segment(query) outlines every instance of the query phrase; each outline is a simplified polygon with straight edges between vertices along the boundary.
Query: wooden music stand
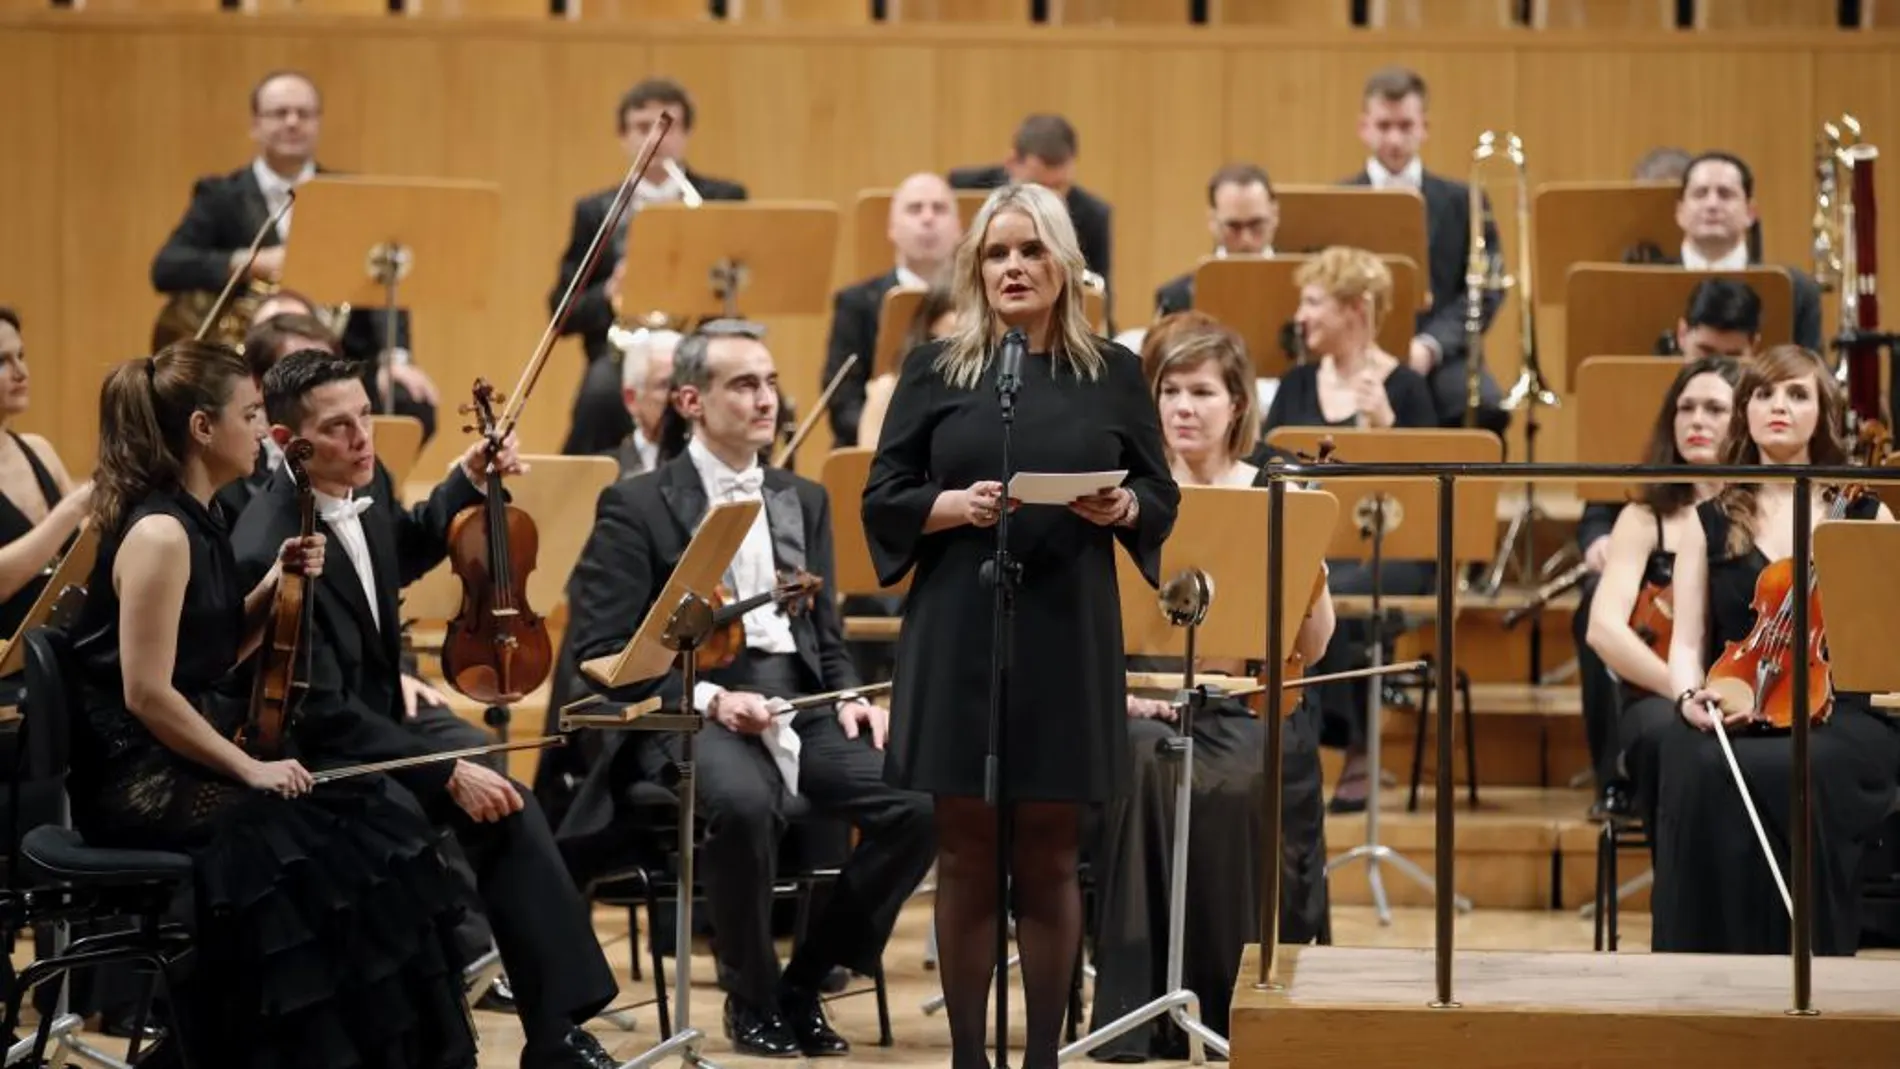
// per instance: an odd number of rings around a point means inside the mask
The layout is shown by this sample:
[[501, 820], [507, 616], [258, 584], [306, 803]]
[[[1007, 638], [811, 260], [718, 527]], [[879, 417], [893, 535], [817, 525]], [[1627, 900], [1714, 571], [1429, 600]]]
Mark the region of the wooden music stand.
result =
[[1568, 298], [1563, 288], [1545, 281], [1566, 278], [1572, 266], [1580, 264], [1622, 264], [1629, 249], [1647, 242], [1671, 257], [1679, 253], [1683, 235], [1674, 218], [1679, 188], [1674, 182], [1592, 181], [1543, 183], [1536, 188], [1533, 202], [1534, 270], [1542, 288], [1537, 295], [1541, 304], [1563, 304]]
[[394, 484], [400, 488], [409, 477], [420, 455], [425, 431], [420, 420], [413, 416], [377, 415], [371, 418], [372, 432], [376, 456], [388, 471]]
[[[1266, 619], [1269, 492], [1265, 488], [1183, 486], [1173, 534], [1162, 547], [1160, 574], [1164, 582], [1184, 570], [1198, 568], [1213, 580], [1215, 593], [1196, 636], [1198, 657], [1215, 660], [1263, 660], [1267, 647]], [[1307, 603], [1339, 515], [1339, 499], [1331, 492], [1287, 489], [1284, 568], [1281, 595], [1283, 618], [1281, 661], [1292, 652]], [[1170, 623], [1158, 606], [1155, 593], [1136, 568], [1124, 547], [1116, 556], [1125, 652], [1130, 656], [1184, 657], [1185, 630]]]
[[621, 290], [626, 307], [665, 309], [674, 318], [749, 317], [820, 314], [830, 305], [830, 271], [811, 269], [815, 250], [835, 250], [840, 213], [834, 204], [817, 202], [747, 202], [707, 202], [695, 208], [673, 202], [643, 206], [629, 226], [637, 228], [641, 255], [627, 259]]
[[[1576, 372], [1576, 418], [1579, 429], [1577, 462], [1581, 464], [1643, 464], [1649, 437], [1664, 399], [1683, 365], [1676, 359], [1636, 356], [1596, 356], [1585, 360]], [[1577, 496], [1584, 501], [1625, 502], [1640, 485], [1624, 481], [1595, 480], [1576, 483]]]
[[911, 324], [925, 295], [925, 290], [896, 286], [886, 292], [881, 306], [876, 338], [875, 351], [869, 378], [897, 372], [900, 358], [905, 354], [901, 352]]
[[1826, 626], [1827, 657], [1834, 688], [1839, 692], [1881, 694], [1900, 691], [1900, 661], [1894, 657], [1890, 632], [1878, 623], [1889, 619], [1900, 592], [1900, 569], [1892, 565], [1900, 556], [1900, 525], [1850, 520], [1826, 520], [1816, 525], [1812, 544], [1815, 576]]
[[497, 184], [463, 180], [322, 176], [298, 187], [291, 240], [286, 245], [284, 275], [286, 284], [329, 304], [348, 302], [359, 311], [397, 305], [396, 289], [400, 288], [400, 302], [413, 307], [470, 312], [483, 312], [495, 257], [495, 232], [501, 194]]
[[[859, 192], [853, 211], [853, 250], [850, 269], [854, 279], [870, 278], [891, 270], [893, 254], [888, 237], [888, 220], [894, 189], [867, 189]], [[954, 194], [961, 232], [967, 231], [977, 212], [993, 191], [989, 190], [955, 190]]]
[[[544, 618], [566, 601], [566, 585], [592, 528], [592, 515], [599, 493], [619, 476], [615, 459], [603, 456], [528, 455], [522, 458], [530, 470], [506, 479], [510, 502], [535, 518], [538, 538], [536, 567], [526, 580], [528, 605]], [[401, 615], [405, 620], [444, 621], [452, 619], [460, 607], [463, 590], [461, 582], [446, 561], [401, 591]]]
[[[1422, 196], [1412, 189], [1374, 189], [1368, 186], [1292, 185], [1277, 189], [1275, 198], [1281, 206], [1280, 221], [1273, 243], [1281, 253], [1310, 254], [1332, 246], [1350, 246], [1377, 254], [1404, 257], [1416, 265], [1429, 263], [1425, 209]], [[1417, 294], [1417, 309], [1430, 309], [1432, 302], [1428, 277]]]
[[[763, 505], [755, 500], [717, 504], [709, 509], [662, 591], [622, 650], [581, 663], [581, 674], [602, 690], [616, 690], [659, 678], [668, 672], [678, 654], [661, 641], [675, 612], [690, 595], [710, 604], [714, 591]], [[682, 699], [691, 702], [690, 693]]]
[[24, 669], [24, 644], [20, 638], [34, 628], [47, 624], [68, 588], [84, 591], [96, 561], [99, 537], [96, 529], [89, 519], [82, 522], [71, 545], [53, 568], [51, 575], [15, 633], [0, 643], [0, 678], [12, 677]]
[[[834, 541], [834, 587], [839, 596], [889, 597], [902, 595], [910, 586], [911, 572], [890, 587], [881, 586], [871, 561], [867, 538], [862, 521], [862, 498], [875, 449], [854, 447], [833, 450], [825, 459], [819, 478], [831, 501]], [[901, 617], [853, 616], [842, 619], [846, 639], [854, 641], [895, 641], [901, 628]]]
[[1728, 278], [1750, 285], [1762, 302], [1761, 347], [1792, 342], [1793, 288], [1790, 277], [1782, 268], [1753, 266], [1739, 271], [1693, 271], [1671, 266], [1638, 266], [1590, 263], [1572, 266], [1566, 280], [1565, 381], [1574, 383], [1580, 363], [1594, 356], [1653, 352], [1662, 333], [1674, 331], [1696, 286], [1708, 278]]
[[[1195, 270], [1193, 308], [1210, 315], [1243, 337], [1259, 377], [1280, 378], [1293, 365], [1281, 348], [1281, 329], [1293, 320], [1301, 294], [1293, 280], [1299, 269], [1313, 257], [1305, 254], [1269, 257], [1204, 258]], [[1415, 333], [1415, 316], [1410, 312], [1422, 283], [1416, 262], [1399, 255], [1380, 255], [1393, 278], [1392, 306], [1379, 322], [1377, 342], [1385, 350], [1403, 358]]]

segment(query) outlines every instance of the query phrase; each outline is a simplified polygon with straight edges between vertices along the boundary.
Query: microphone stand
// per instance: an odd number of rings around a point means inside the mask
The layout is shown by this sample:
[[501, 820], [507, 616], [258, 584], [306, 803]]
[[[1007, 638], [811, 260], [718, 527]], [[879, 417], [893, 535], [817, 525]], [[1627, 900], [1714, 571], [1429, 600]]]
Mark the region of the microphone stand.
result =
[[997, 846], [995, 859], [997, 908], [994, 945], [996, 993], [995, 1069], [1008, 1069], [1009, 896], [1012, 823], [1007, 797], [1007, 749], [1003, 722], [1013, 659], [1013, 626], [1019, 566], [1011, 557], [1008, 546], [1010, 515], [1008, 492], [1013, 478], [1011, 444], [1018, 380], [1013, 376], [999, 373], [997, 387], [1002, 429], [1002, 491], [1000, 495], [994, 555], [984, 570], [993, 588], [993, 643], [991, 664], [988, 751], [985, 760], [985, 800], [995, 808]]

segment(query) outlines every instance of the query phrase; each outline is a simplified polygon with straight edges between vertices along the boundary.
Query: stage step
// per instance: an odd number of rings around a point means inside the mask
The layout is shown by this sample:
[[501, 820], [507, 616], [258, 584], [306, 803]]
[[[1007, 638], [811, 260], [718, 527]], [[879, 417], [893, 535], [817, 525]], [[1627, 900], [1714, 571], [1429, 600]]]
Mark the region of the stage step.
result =
[[1406, 1066], [1410, 1069], [1568, 1069], [1733, 1069], [1738, 1066], [1773, 1066], [1777, 1069], [1888, 1069], [1900, 1048], [1900, 961], [1873, 958], [1817, 959], [1813, 963], [1814, 1016], [1791, 1016], [1791, 965], [1786, 957], [1624, 954], [1565, 951], [1460, 950], [1453, 955], [1453, 1006], [1435, 1009], [1435, 963], [1431, 949], [1300, 946], [1279, 948], [1276, 972], [1282, 991], [1255, 989], [1260, 950], [1256, 944], [1244, 956], [1230, 1016], [1233, 1069], [1331, 1069], [1339, 1065]]
[[[1582, 720], [1580, 689], [1574, 685], [1534, 687], [1524, 683], [1476, 683], [1472, 687], [1472, 706], [1478, 742], [1477, 766], [1480, 785], [1567, 787], [1587, 772], [1591, 762]], [[1415, 707], [1388, 707], [1384, 721], [1382, 765], [1403, 784], [1409, 784], [1418, 719], [1416, 689], [1409, 692]], [[1454, 776], [1460, 785], [1466, 781], [1466, 733], [1461, 696], [1454, 689]], [[1422, 782], [1429, 783], [1436, 772], [1436, 693], [1421, 769]]]

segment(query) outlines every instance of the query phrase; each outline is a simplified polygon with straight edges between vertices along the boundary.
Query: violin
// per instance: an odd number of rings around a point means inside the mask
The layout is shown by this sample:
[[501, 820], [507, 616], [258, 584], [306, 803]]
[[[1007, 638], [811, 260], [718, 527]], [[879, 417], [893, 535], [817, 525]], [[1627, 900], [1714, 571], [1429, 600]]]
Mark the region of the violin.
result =
[[445, 678], [457, 691], [487, 705], [509, 705], [541, 685], [550, 675], [555, 654], [546, 623], [529, 605], [525, 586], [538, 557], [538, 530], [528, 512], [507, 502], [498, 460], [504, 439], [494, 413], [495, 390], [485, 379], [475, 381], [472, 404], [461, 409], [475, 414], [490, 459], [485, 480], [485, 501], [458, 512], [448, 527], [449, 554], [454, 573], [463, 582], [462, 600], [444, 638], [441, 657]]
[[823, 579], [801, 570], [784, 576], [772, 589], [742, 600], [735, 600], [733, 592], [723, 583], [716, 587], [712, 599], [713, 629], [695, 652], [695, 667], [701, 671], [715, 670], [732, 664], [747, 644], [742, 617], [755, 609], [768, 603], [780, 605], [789, 615], [798, 615], [810, 610], [814, 600], [823, 591]]
[[1673, 585], [1661, 585], [1646, 580], [1640, 588], [1628, 622], [1632, 631], [1655, 655], [1666, 663], [1673, 634]]
[[[314, 602], [307, 575], [284, 567], [273, 597], [272, 613], [260, 649], [247, 718], [233, 741], [256, 758], [272, 760], [282, 757], [285, 733], [309, 687], [311, 647], [308, 637], [313, 627]], [[284, 448], [284, 464], [298, 496], [301, 538], [309, 539], [316, 533], [316, 508], [314, 492], [303, 465], [314, 454], [314, 447], [307, 439], [295, 438]]]
[[[1706, 687], [1717, 694], [1725, 714], [1751, 709], [1760, 721], [1775, 729], [1789, 729], [1793, 721], [1792, 657], [1804, 656], [1808, 663], [1808, 706], [1811, 724], [1826, 724], [1832, 713], [1833, 691], [1825, 647], [1825, 630], [1817, 582], [1811, 567], [1809, 589], [1799, 595], [1808, 598], [1809, 638], [1804, 650], [1793, 649], [1793, 608], [1795, 596], [1792, 558], [1772, 562], [1757, 578], [1751, 606], [1757, 622], [1745, 638], [1727, 644], [1708, 674]], [[1857, 485], [1839, 489], [1830, 503], [1826, 520], [1844, 519], [1847, 509], [1867, 492]]]

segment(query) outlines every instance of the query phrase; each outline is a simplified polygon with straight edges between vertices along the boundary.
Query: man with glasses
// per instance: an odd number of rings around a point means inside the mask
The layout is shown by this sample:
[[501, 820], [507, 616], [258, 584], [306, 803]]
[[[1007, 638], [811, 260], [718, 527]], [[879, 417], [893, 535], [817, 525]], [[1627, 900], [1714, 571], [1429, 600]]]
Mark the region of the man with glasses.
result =
[[[1279, 219], [1279, 207], [1265, 169], [1250, 163], [1224, 165], [1208, 182], [1208, 226], [1215, 256], [1273, 256], [1273, 240]], [[1192, 269], [1161, 286], [1155, 293], [1156, 319], [1193, 308], [1193, 273]]]

